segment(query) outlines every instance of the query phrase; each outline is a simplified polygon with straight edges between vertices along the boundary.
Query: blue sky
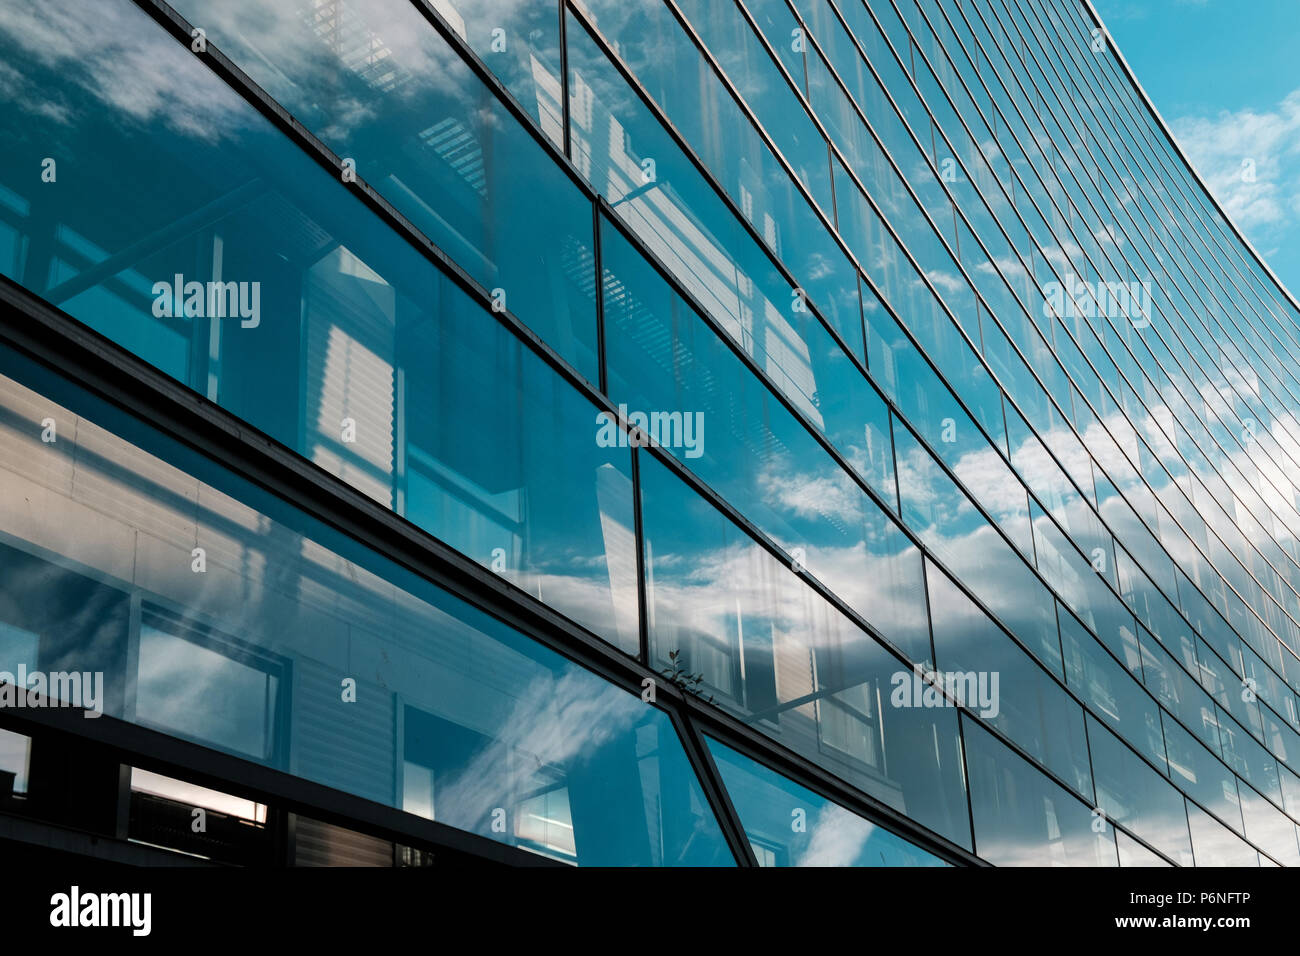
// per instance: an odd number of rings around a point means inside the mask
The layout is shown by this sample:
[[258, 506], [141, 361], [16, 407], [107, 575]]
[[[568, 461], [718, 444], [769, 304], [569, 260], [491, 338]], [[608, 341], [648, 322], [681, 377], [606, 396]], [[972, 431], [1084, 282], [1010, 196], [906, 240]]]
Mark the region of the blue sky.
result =
[[[1212, 191], [1292, 293], [1300, 297], [1300, 0], [1093, 0], [1105, 26], [1157, 108]], [[1243, 178], [1243, 161], [1254, 160], [1255, 182]]]

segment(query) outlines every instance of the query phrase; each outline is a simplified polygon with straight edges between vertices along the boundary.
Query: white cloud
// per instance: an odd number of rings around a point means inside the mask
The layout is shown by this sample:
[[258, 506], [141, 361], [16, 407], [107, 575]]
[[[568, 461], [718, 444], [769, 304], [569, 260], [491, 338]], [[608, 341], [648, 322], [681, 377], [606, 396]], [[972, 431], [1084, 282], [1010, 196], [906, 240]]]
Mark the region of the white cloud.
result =
[[[28, 68], [28, 60], [58, 71], [67, 87], [79, 86], [101, 103], [118, 122], [129, 120], [144, 125], [161, 122], [174, 132], [213, 142], [221, 140], [222, 130], [235, 126], [240, 117], [250, 114], [233, 91], [210, 76], [196, 77], [207, 71], [185, 47], [148, 23], [139, 10], [97, 9], [93, 17], [72, 0], [50, 0], [46, 3], [0, 5], [0, 39], [22, 53], [19, 68]], [[77, 119], [65, 91], [41, 91], [33, 100], [24, 100], [26, 109], [65, 124]], [[0, 87], [18, 93], [31, 83], [9, 66], [0, 77]]]
[[[1247, 232], [1256, 244], [1273, 240], [1274, 230], [1288, 223], [1300, 207], [1300, 92], [1300, 88], [1287, 95], [1274, 110], [1261, 112], [1248, 108], [1234, 112], [1222, 111], [1215, 117], [1182, 117], [1172, 123], [1176, 137], [1213, 192], [1240, 228]], [[1247, 164], [1253, 164], [1253, 178], [1247, 174]]]

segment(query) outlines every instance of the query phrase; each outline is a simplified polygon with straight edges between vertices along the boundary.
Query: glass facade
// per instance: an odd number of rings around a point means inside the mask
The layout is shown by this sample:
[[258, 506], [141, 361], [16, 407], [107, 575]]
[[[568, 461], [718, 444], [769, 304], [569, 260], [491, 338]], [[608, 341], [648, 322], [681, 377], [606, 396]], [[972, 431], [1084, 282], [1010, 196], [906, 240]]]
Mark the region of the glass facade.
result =
[[[0, 3], [0, 420], [0, 696], [18, 673], [99, 675], [107, 723], [163, 735], [206, 753], [383, 807], [392, 828], [438, 826], [565, 865], [1300, 865], [1300, 309], [1205, 191], [1084, 0], [498, 0], [102, 0], [92, 20], [75, 0]], [[195, 423], [184, 437], [128, 394], [107, 394], [23, 345], [24, 307], [166, 392]], [[0, 705], [1, 799], [42, 793], [40, 741], [8, 718]], [[133, 807], [192, 791], [257, 827], [275, 822], [267, 807], [175, 780], [126, 788]], [[334, 497], [294, 497], [253, 477], [269, 455]], [[363, 520], [394, 529], [421, 560], [356, 530]], [[348, 843], [321, 821], [302, 832]], [[139, 767], [122, 779], [172, 780]]]

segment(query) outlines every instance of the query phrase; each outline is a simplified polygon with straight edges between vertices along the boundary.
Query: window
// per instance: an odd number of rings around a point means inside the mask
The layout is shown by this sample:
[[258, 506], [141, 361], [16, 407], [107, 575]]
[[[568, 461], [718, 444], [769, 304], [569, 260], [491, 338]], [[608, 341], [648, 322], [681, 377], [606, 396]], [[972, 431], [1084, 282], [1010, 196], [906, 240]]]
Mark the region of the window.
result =
[[943, 861], [884, 829], [797, 784], [715, 740], [705, 739], [760, 866], [943, 866]]
[[975, 850], [983, 858], [999, 866], [1117, 866], [1118, 862], [1113, 829], [1103, 818], [1096, 828], [1093, 823], [1098, 820], [1091, 807], [1051, 781], [969, 717], [963, 716], [962, 721], [975, 831]]
[[[35, 523], [0, 514], [0, 535], [27, 550], [0, 545], [4, 576], [23, 578], [30, 586], [6, 594], [8, 614], [42, 636], [42, 666], [71, 661], [105, 673], [106, 713], [390, 806], [409, 809], [496, 840], [587, 865], [731, 865], [735, 862], [668, 714], [601, 678], [208, 459], [10, 351], [0, 352], [0, 484], [7, 496], [41, 498], [72, 522]], [[33, 407], [62, 423], [58, 443], [41, 443], [39, 422], [22, 413]], [[76, 483], [54, 482], [66, 455], [78, 460]]]
[[139, 667], [135, 685], [135, 716], [139, 722], [262, 762], [275, 762], [281, 706], [282, 668], [264, 656], [253, 654], [220, 638], [186, 628], [182, 623], [152, 616], [141, 628], [138, 653]]

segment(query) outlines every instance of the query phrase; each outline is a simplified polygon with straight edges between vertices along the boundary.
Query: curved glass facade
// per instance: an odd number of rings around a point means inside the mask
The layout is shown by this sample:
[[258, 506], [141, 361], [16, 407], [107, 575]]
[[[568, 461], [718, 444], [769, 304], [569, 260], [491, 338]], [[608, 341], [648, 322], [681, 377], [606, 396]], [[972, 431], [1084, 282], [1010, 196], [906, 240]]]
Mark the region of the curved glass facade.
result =
[[[93, 23], [73, 0], [0, 3], [0, 272], [8, 294], [60, 311], [122, 363], [163, 373], [237, 433], [250, 460], [271, 447], [341, 496], [337, 512], [257, 486], [238, 455], [175, 443], [141, 406], [95, 396], [68, 373], [0, 347], [1, 480], [0, 670], [101, 673], [105, 716], [560, 863], [631, 865], [1300, 865], [1300, 310], [1209, 196], [1130, 75], [1087, 0], [499, 0], [104, 0]], [[468, 584], [435, 583], [346, 528], [351, 510], [389, 520]], [[36, 775], [7, 729], [0, 750], [16, 800]]]

